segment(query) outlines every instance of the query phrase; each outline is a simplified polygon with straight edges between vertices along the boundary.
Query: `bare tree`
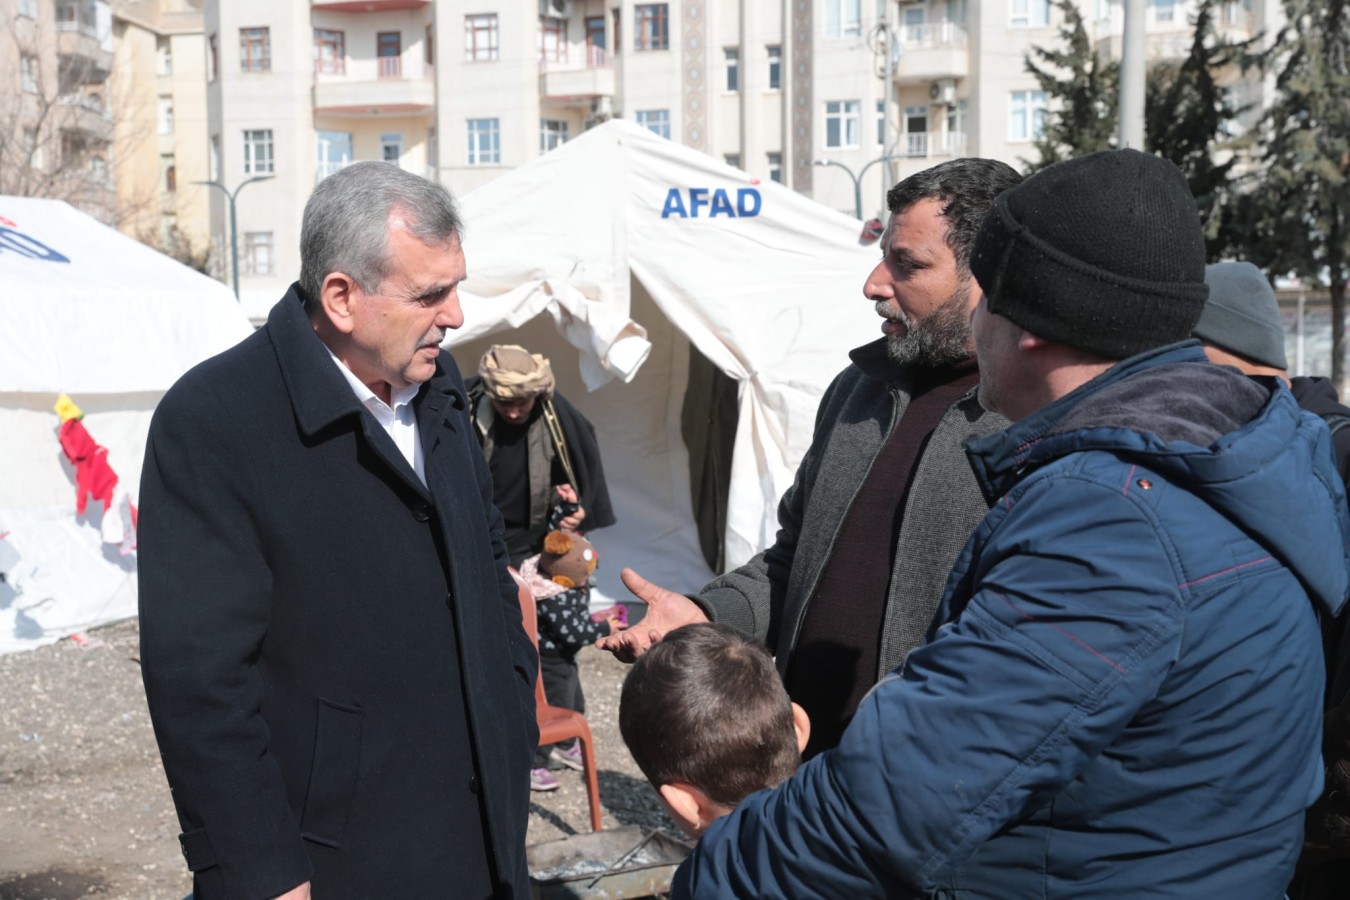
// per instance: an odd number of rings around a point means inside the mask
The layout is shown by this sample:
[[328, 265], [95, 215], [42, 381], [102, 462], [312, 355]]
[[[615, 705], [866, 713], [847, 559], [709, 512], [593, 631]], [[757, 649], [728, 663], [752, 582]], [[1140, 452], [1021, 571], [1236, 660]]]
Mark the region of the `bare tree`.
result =
[[112, 140], [118, 117], [131, 105], [112, 102], [111, 55], [103, 46], [107, 36], [98, 34], [91, 4], [77, 3], [66, 5], [76, 20], [62, 22], [60, 29], [50, 33], [48, 23], [40, 18], [6, 14], [11, 3], [0, 2], [0, 13], [6, 20], [0, 36], [0, 55], [17, 63], [14, 80], [7, 86], [0, 83], [0, 194], [64, 200], [110, 225], [123, 224], [140, 209], [158, 202], [154, 195], [119, 202], [115, 186], [117, 161]]

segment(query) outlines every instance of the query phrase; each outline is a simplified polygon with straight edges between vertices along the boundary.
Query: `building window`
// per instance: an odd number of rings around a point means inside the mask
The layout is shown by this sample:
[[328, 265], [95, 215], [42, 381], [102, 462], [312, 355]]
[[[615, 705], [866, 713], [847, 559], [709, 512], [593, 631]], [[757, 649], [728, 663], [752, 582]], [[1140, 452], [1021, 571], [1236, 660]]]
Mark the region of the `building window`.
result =
[[729, 166], [740, 169], [741, 165], [741, 155], [738, 153], [734, 153], [730, 154], [724, 154], [724, 162]]
[[19, 0], [17, 10], [17, 15], [35, 19], [37, 16], [37, 0]]
[[156, 73], [159, 77], [172, 75], [173, 66], [172, 55], [172, 44], [169, 38], [160, 35], [156, 39]]
[[727, 47], [724, 49], [725, 71], [725, 89], [729, 92], [739, 92], [739, 65], [740, 57], [739, 48]]
[[244, 274], [251, 275], [271, 275], [273, 271], [273, 232], [245, 232], [244, 239], [245, 258], [244, 265]]
[[782, 152], [769, 152], [767, 155], [767, 162], [769, 178], [773, 181], [781, 184], [783, 183]]
[[913, 157], [926, 157], [929, 151], [928, 144], [928, 106], [920, 106], [905, 107], [904, 114], [906, 149], [906, 155]]
[[401, 32], [378, 32], [377, 37], [377, 50], [378, 78], [383, 79], [402, 79], [401, 60], [402, 47], [401, 42]]
[[498, 118], [468, 119], [468, 165], [500, 164], [500, 135]]
[[603, 16], [587, 16], [585, 20], [585, 39], [587, 47], [595, 47], [603, 50], [606, 46], [605, 33], [605, 20]]
[[884, 147], [886, 143], [886, 104], [885, 100], [878, 100], [876, 103], [876, 112], [877, 132], [876, 143]]
[[1175, 15], [1175, 0], [1150, 0], [1153, 7], [1155, 23], [1170, 23], [1174, 21]]
[[945, 151], [954, 156], [965, 156], [967, 101], [963, 99], [948, 107], [946, 117], [946, 142], [944, 147]]
[[541, 133], [540, 150], [541, 154], [560, 146], [569, 139], [569, 127], [567, 121], [557, 120], [541, 119]]
[[108, 177], [108, 172], [106, 158], [96, 155], [89, 160], [89, 169], [92, 179], [96, 182], [101, 183], [106, 181]]
[[22, 91], [33, 93], [38, 92], [39, 70], [39, 60], [35, 55], [21, 54], [20, 61]]
[[826, 101], [826, 146], [831, 149], [854, 148], [859, 147], [860, 111], [860, 101], [852, 100], [848, 101]]
[[658, 110], [640, 110], [636, 112], [636, 125], [644, 127], [656, 134], [668, 139], [670, 138], [670, 130], [669, 111], [665, 109]]
[[270, 31], [268, 27], [240, 28], [240, 67], [242, 72], [270, 72]]
[[319, 131], [317, 135], [317, 163], [316, 180], [320, 181], [349, 164], [352, 160], [352, 134], [343, 132]]
[[634, 49], [638, 51], [665, 50], [669, 48], [668, 18], [668, 3], [640, 4], [634, 7]]
[[1044, 117], [1047, 100], [1045, 91], [1016, 91], [1011, 93], [1008, 135], [1008, 140], [1013, 142], [1034, 140], [1042, 134], [1044, 125]]
[[316, 71], [320, 73], [336, 74], [340, 75], [345, 74], [345, 35], [342, 31], [314, 29], [314, 50]]
[[218, 73], [218, 44], [217, 35], [213, 33], [208, 37], [207, 72], [208, 81], [212, 82], [216, 80]]
[[494, 61], [498, 59], [499, 36], [497, 13], [465, 15], [465, 38], [466, 60], [471, 62]]
[[539, 57], [541, 61], [563, 63], [567, 62], [567, 20], [549, 16], [541, 16], [539, 20]]
[[1011, 10], [1010, 27], [1015, 28], [1041, 27], [1049, 24], [1049, 18], [1050, 0], [1011, 0]]
[[174, 248], [177, 243], [177, 217], [176, 213], [162, 213], [160, 217], [160, 229], [159, 234], [161, 245], [167, 248]]
[[781, 90], [782, 55], [781, 45], [769, 45], [766, 47], [768, 62], [768, 89], [773, 90]]
[[172, 193], [176, 192], [176, 167], [174, 161], [174, 155], [171, 153], [160, 154], [160, 162], [161, 180], [162, 188], [165, 193]]
[[826, 29], [825, 34], [827, 38], [837, 38], [849, 36], [857, 36], [861, 34], [861, 0], [825, 0], [826, 10]]
[[244, 174], [269, 174], [274, 172], [273, 149], [273, 133], [271, 129], [259, 129], [243, 131], [244, 145], [244, 163], [243, 168]]
[[173, 101], [170, 96], [159, 96], [157, 102], [157, 130], [159, 135], [170, 135], [174, 133], [174, 112]]
[[385, 133], [380, 135], [380, 157], [382, 161], [390, 163], [396, 166], [400, 166], [403, 152], [403, 133]]
[[209, 170], [211, 179], [220, 181], [222, 173], [222, 166], [221, 139], [220, 135], [212, 135], [209, 141]]
[[44, 168], [44, 161], [37, 130], [30, 128], [23, 128], [23, 137], [24, 157], [32, 170], [40, 170]]

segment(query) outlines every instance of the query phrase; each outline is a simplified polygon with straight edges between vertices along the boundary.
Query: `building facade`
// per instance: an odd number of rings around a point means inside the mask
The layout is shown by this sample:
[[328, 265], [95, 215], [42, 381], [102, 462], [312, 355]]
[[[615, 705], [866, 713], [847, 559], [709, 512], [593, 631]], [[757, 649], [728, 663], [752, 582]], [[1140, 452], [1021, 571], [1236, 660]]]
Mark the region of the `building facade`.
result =
[[[641, 2], [630, 0], [487, 0], [470, 8], [442, 0], [314, 0], [307, 3], [206, 0], [204, 8], [208, 159], [210, 176], [235, 191], [241, 295], [251, 316], [262, 316], [299, 271], [297, 238], [303, 205], [316, 180], [354, 160], [383, 159], [436, 179], [464, 194], [613, 116], [621, 116], [767, 180], [780, 181], [837, 209], [866, 218], [883, 212], [885, 188], [907, 175], [957, 155], [990, 156], [1018, 166], [1029, 157], [1048, 100], [1023, 64], [1030, 47], [1056, 43], [1060, 17], [1050, 0], [756, 0]], [[1189, 44], [1194, 0], [1149, 0], [1147, 54], [1155, 62], [1181, 58]], [[1079, 0], [1099, 52], [1118, 55], [1124, 18], [1119, 1]], [[1237, 40], [1255, 35], [1279, 8], [1272, 0], [1238, 0], [1221, 6], [1223, 32]], [[230, 201], [222, 190], [209, 199], [214, 243], [228, 247]], [[1260, 83], [1244, 88], [1244, 97], [1259, 99]]]
[[113, 4], [113, 82], [117, 108], [114, 125], [114, 147], [118, 162], [116, 185], [122, 231], [186, 260], [203, 261], [211, 247], [208, 181], [205, 52], [201, 0], [116, 0]]
[[63, 199], [105, 222], [114, 224], [119, 217], [114, 188], [115, 155], [112, 144], [113, 109], [109, 80], [112, 64], [111, 10], [104, 0], [0, 0], [0, 193]]

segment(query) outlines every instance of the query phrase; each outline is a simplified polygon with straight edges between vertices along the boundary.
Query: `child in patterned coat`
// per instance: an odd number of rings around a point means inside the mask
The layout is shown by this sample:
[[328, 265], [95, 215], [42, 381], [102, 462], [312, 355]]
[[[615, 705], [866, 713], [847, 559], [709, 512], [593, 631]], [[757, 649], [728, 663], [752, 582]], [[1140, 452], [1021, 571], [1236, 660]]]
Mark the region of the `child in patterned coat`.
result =
[[[524, 559], [519, 572], [536, 600], [540, 664], [548, 704], [585, 713], [585, 704], [576, 657], [581, 648], [627, 626], [627, 610], [620, 604], [592, 614], [589, 609], [591, 576], [599, 560], [594, 547], [578, 533], [558, 530], [546, 535], [542, 554]], [[554, 790], [560, 784], [548, 771], [551, 762], [580, 771], [583, 767], [580, 747], [574, 741], [571, 746], [556, 745], [539, 749], [531, 775], [531, 787], [535, 790]]]

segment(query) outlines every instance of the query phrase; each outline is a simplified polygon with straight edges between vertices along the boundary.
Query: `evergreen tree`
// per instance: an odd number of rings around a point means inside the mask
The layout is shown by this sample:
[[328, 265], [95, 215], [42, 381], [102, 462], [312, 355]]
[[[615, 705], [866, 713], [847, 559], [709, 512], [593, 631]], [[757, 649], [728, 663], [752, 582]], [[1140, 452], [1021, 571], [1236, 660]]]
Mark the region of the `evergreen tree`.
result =
[[1073, 0], [1056, 0], [1055, 4], [1065, 17], [1058, 33], [1063, 49], [1032, 48], [1025, 62], [1026, 71], [1035, 77], [1048, 100], [1042, 132], [1034, 143], [1040, 158], [1035, 161], [1024, 161], [1032, 172], [1058, 161], [1114, 147], [1117, 123], [1119, 64], [1114, 62], [1103, 63], [1094, 50], [1080, 13]]
[[1339, 389], [1344, 385], [1345, 287], [1350, 275], [1350, 116], [1350, 0], [1284, 0], [1286, 24], [1277, 37], [1267, 61], [1275, 77], [1276, 95], [1261, 121], [1255, 159], [1256, 176], [1237, 207], [1246, 225], [1245, 256], [1273, 275], [1289, 273], [1327, 282], [1332, 316], [1332, 380]]
[[1215, 0], [1201, 0], [1197, 9], [1192, 42], [1187, 56], [1179, 63], [1165, 63], [1151, 67], [1147, 77], [1145, 115], [1145, 146], [1152, 152], [1172, 161], [1184, 173], [1205, 226], [1207, 257], [1212, 261], [1225, 257], [1235, 240], [1231, 203], [1233, 199], [1233, 169], [1239, 160], [1238, 151], [1250, 142], [1245, 139], [1234, 139], [1227, 128], [1245, 109], [1234, 105], [1229, 91], [1216, 82], [1215, 74], [1225, 70], [1246, 69], [1254, 62], [1249, 52], [1254, 39], [1239, 43], [1225, 43], [1216, 32], [1214, 18]]

